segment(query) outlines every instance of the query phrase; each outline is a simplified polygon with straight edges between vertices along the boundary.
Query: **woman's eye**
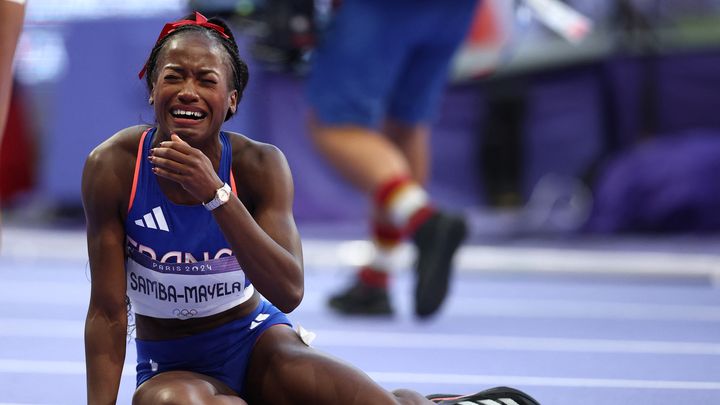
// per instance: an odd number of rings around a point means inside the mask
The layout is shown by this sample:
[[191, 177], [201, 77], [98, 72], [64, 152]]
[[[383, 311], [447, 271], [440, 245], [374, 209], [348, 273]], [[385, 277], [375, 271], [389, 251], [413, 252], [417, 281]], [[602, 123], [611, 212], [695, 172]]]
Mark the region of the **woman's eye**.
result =
[[164, 78], [165, 80], [170, 81], [179, 80], [179, 76], [173, 75], [166, 75]]

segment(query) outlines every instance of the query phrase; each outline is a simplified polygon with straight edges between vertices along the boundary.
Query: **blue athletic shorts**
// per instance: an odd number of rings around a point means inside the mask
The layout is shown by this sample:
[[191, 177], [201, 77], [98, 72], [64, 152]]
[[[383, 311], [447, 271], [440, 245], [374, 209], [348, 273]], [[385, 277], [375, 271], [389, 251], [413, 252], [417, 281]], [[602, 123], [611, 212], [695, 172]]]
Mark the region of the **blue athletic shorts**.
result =
[[308, 100], [316, 115], [323, 124], [348, 124], [376, 128], [387, 117], [409, 124], [425, 123], [431, 120], [436, 112], [440, 97], [447, 82], [451, 59], [469, 28], [478, 0], [343, 0], [337, 12], [322, 35], [317, 48], [312, 56], [312, 63], [307, 85]]
[[287, 316], [267, 301], [263, 300], [252, 313], [243, 318], [199, 334], [178, 339], [154, 341], [136, 339], [137, 357], [137, 386], [159, 373], [176, 370], [196, 372], [213, 377], [223, 382], [242, 396], [247, 366], [254, 344], [263, 331], [276, 324], [292, 325]]

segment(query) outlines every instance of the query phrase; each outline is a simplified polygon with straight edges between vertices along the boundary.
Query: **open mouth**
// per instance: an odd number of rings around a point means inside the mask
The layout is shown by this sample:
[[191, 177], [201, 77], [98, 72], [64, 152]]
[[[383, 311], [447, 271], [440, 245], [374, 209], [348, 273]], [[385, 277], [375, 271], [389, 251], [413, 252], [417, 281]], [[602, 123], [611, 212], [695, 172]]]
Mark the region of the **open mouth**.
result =
[[192, 111], [180, 109], [175, 109], [170, 112], [174, 118], [182, 119], [199, 120], [204, 119], [207, 115], [207, 113], [203, 112], [196, 111]]

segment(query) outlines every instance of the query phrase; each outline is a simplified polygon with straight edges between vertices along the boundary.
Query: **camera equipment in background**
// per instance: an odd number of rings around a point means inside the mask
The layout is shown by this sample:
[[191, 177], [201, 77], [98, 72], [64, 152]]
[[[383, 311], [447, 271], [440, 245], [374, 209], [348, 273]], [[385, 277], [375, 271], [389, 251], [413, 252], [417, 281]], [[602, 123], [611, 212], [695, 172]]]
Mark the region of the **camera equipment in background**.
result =
[[253, 58], [263, 67], [272, 71], [299, 73], [306, 72], [309, 55], [316, 41], [317, 31], [316, 9], [322, 9], [324, 2], [311, 0], [192, 0], [188, 2], [191, 8], [207, 15], [216, 15], [229, 20], [240, 33], [250, 39], [249, 50]]

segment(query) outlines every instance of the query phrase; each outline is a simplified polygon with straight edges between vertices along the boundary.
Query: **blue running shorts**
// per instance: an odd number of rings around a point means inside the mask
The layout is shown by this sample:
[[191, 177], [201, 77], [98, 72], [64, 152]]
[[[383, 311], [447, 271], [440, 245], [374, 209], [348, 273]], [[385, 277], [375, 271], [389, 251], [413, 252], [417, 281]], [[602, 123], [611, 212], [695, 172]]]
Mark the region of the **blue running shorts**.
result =
[[321, 124], [350, 125], [377, 128], [385, 118], [391, 118], [407, 124], [426, 123], [434, 118], [440, 98], [447, 82], [451, 58], [466, 36], [478, 0], [344, 0], [324, 32], [314, 53], [307, 85], [308, 100]]
[[271, 326], [279, 324], [286, 324], [292, 327], [291, 322], [284, 313], [263, 299], [256, 309], [248, 316], [199, 334], [172, 340], [152, 341], [136, 339], [137, 357], [137, 387], [159, 373], [176, 370], [196, 372], [213, 377], [223, 382], [242, 396], [247, 366], [254, 345], [260, 335]]

